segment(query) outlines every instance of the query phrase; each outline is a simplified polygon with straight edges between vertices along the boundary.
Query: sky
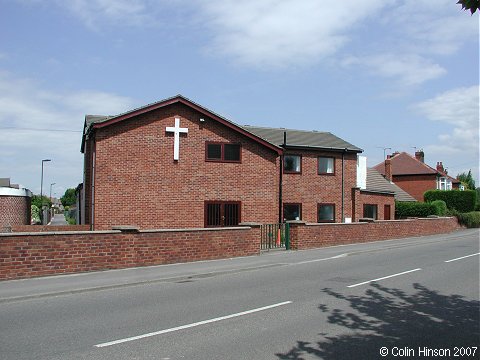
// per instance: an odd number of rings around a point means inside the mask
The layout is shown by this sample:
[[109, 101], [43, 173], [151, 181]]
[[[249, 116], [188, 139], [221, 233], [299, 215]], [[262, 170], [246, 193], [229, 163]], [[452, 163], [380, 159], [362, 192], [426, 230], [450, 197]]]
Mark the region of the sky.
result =
[[43, 194], [59, 197], [83, 181], [83, 157], [80, 150], [85, 114], [114, 115], [179, 94], [238, 124], [323, 131], [328, 131], [363, 149], [369, 168], [382, 162], [385, 154], [402, 151], [412, 154], [417, 150], [424, 150], [426, 163], [434, 168], [440, 160], [451, 176], [471, 170], [477, 185], [479, 181], [479, 15], [463, 11], [455, 0], [199, 0], [0, 0], [0, 176], [29, 189], [36, 194], [40, 194], [42, 159], [52, 159], [44, 163]]

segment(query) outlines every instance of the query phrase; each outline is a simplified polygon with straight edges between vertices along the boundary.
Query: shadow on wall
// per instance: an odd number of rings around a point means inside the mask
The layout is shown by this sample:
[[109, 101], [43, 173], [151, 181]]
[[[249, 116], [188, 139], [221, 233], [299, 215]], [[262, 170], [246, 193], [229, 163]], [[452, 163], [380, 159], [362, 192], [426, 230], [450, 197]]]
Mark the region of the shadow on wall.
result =
[[[320, 311], [328, 314], [328, 322], [343, 327], [349, 334], [330, 337], [326, 334], [319, 333], [319, 342], [313, 343], [299, 340], [286, 354], [276, 353], [277, 359], [292, 359], [299, 360], [307, 358], [332, 359], [393, 359], [392, 350], [395, 346], [400, 351], [406, 348], [405, 358], [454, 358], [454, 347], [477, 347], [475, 356], [457, 358], [478, 358], [479, 350], [480, 301], [466, 299], [458, 295], [444, 296], [419, 284], [413, 284], [416, 294], [408, 294], [401, 290], [384, 287], [373, 283], [364, 295], [343, 295], [327, 288], [322, 291], [334, 297], [340, 302], [346, 302], [356, 313], [338, 309], [330, 309], [324, 305], [319, 306]], [[451, 349], [451, 356], [436, 357], [422, 356], [419, 350], [425, 347], [432, 349]], [[379, 352], [383, 346], [390, 350], [388, 356], [382, 357]], [[408, 354], [408, 349], [414, 350]]]

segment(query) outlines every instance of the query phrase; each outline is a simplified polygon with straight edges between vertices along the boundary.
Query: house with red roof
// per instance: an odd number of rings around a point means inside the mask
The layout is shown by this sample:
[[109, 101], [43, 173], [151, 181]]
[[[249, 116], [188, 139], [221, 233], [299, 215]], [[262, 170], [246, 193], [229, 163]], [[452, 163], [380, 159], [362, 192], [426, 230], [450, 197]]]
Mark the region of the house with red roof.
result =
[[424, 151], [415, 151], [415, 157], [405, 152], [397, 152], [391, 155], [388, 155], [386, 161], [376, 165], [374, 169], [383, 175], [388, 181], [392, 182], [419, 201], [423, 202], [423, 196], [426, 191], [431, 190], [446, 190], [459, 189], [460, 185], [460, 181], [449, 176], [442, 162], [437, 162], [435, 169], [424, 162]]

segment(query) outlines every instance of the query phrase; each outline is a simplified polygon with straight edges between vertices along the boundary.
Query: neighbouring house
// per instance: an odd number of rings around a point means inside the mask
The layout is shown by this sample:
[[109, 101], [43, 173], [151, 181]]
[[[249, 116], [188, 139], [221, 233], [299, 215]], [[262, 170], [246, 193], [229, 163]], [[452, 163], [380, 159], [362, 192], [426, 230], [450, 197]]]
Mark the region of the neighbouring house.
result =
[[[358, 156], [363, 150], [328, 132], [307, 131], [239, 125], [182, 96], [178, 95], [116, 116], [86, 115], [81, 150], [84, 155], [84, 183], [77, 188], [81, 223], [88, 224], [95, 230], [109, 229], [117, 225], [134, 225], [142, 229], [233, 226], [243, 222], [274, 223], [290, 220], [302, 220], [308, 222], [349, 222], [364, 217], [364, 205], [369, 203], [357, 183]], [[388, 203], [393, 207], [393, 193], [375, 195], [388, 197]]]
[[405, 152], [397, 152], [388, 156], [384, 162], [378, 164], [373, 168], [385, 177], [388, 181], [392, 182], [419, 201], [423, 202], [423, 196], [426, 191], [431, 190], [446, 190], [459, 189], [460, 185], [460, 181], [449, 176], [443, 166], [443, 162], [437, 162], [435, 169], [431, 167], [424, 162], [424, 151], [415, 151], [415, 157]]
[[30, 225], [31, 217], [31, 201], [32, 195], [31, 191], [16, 184], [11, 184], [10, 179], [8, 178], [0, 178], [0, 231], [9, 231], [12, 226], [21, 225]]

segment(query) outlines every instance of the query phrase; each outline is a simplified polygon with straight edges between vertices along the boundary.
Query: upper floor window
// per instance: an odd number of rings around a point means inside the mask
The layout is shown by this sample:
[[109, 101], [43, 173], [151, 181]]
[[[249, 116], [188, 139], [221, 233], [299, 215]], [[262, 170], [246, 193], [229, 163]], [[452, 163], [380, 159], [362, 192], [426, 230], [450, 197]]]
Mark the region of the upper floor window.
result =
[[445, 177], [440, 177], [438, 180], [437, 185], [437, 189], [440, 190], [451, 190], [452, 188], [452, 183]]
[[221, 143], [214, 142], [208, 143], [207, 141], [206, 146], [206, 161], [231, 162], [241, 162], [241, 144]]
[[284, 173], [301, 173], [301, 156], [299, 155], [285, 155], [283, 161], [283, 169]]
[[324, 174], [333, 175], [335, 172], [335, 158], [331, 157], [318, 157], [318, 174]]

